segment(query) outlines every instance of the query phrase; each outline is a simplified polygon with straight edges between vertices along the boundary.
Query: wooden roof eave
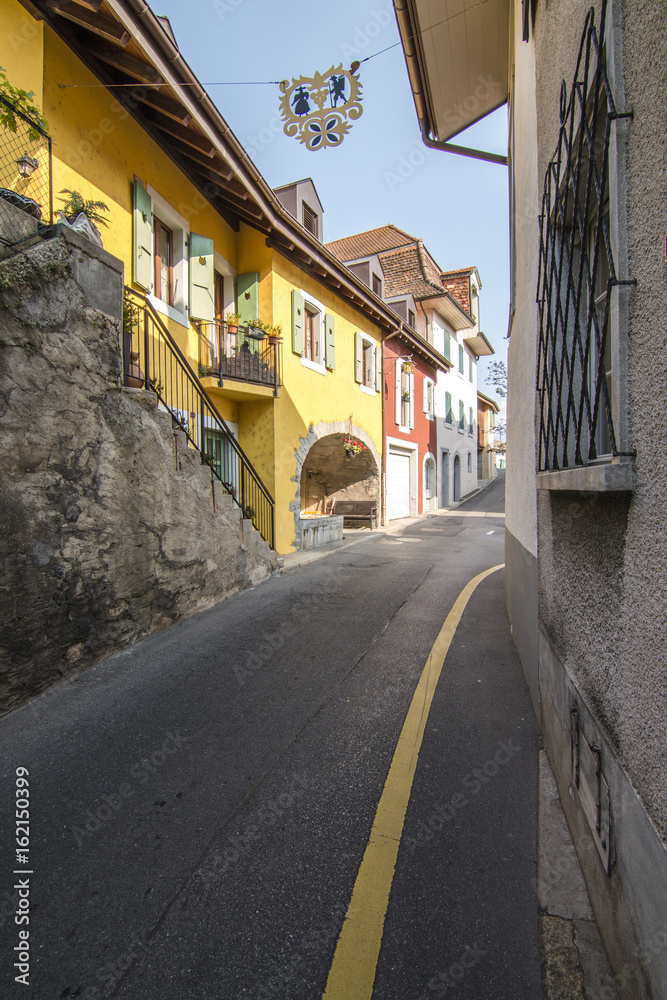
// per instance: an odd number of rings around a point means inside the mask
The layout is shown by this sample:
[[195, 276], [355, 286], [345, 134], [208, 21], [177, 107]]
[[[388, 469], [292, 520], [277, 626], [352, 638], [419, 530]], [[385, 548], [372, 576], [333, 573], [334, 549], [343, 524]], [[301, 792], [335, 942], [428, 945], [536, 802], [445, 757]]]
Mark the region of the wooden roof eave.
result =
[[[126, 32], [146, 57], [141, 60], [124, 53], [125, 58], [115, 58], [115, 70], [142, 80], [140, 63], [146, 67], [144, 82], [165, 82], [175, 97], [169, 97], [169, 108], [159, 106], [160, 101], [138, 100], [152, 109], [139, 115], [129, 87], [127, 97], [120, 88], [111, 91], [140, 124], [219, 211], [220, 202], [227, 205], [226, 220], [239, 220], [269, 235], [278, 250], [291, 245], [290, 258], [297, 252], [299, 266], [313, 274], [339, 294], [343, 293], [377, 325], [389, 332], [404, 328], [394, 312], [300, 225], [287, 211], [262, 176], [152, 11], [143, 0], [100, 0], [97, 11], [91, 11], [86, 0], [65, 0], [69, 4], [100, 19], [101, 30], [93, 30], [89, 17], [79, 17], [76, 24], [46, 0], [20, 0], [34, 15], [48, 23], [104, 85], [116, 82], [109, 44], [118, 46], [116, 56], [123, 51]], [[229, 171], [228, 187], [217, 184], [214, 195], [205, 194], [209, 178], [201, 175], [208, 158], [214, 171], [219, 159]], [[110, 11], [121, 26], [112, 31], [109, 24]], [[85, 31], [89, 36], [85, 39], [78, 35]]]
[[417, 334], [402, 325], [401, 329], [395, 332], [392, 337], [400, 340], [410, 348], [424, 360], [438, 370], [446, 373], [453, 368], [453, 363], [442, 356], [426, 341]]

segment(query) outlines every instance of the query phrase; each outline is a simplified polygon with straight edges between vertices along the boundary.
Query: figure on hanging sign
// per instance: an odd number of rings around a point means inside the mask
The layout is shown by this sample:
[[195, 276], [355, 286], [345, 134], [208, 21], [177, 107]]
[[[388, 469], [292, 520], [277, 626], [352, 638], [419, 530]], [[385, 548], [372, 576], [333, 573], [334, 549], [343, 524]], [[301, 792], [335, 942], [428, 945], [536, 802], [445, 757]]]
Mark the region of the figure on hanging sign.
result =
[[308, 99], [309, 95], [308, 91], [305, 87], [301, 86], [295, 91], [292, 103], [294, 107], [294, 112], [298, 117], [309, 113], [310, 109], [310, 105]]
[[294, 136], [310, 150], [339, 145], [351, 127], [351, 123], [362, 115], [361, 93], [362, 86], [355, 73], [359, 65], [345, 71], [340, 64], [323, 74], [317, 72], [311, 77], [293, 78], [290, 85], [284, 80], [281, 87], [280, 109], [285, 135]]
[[345, 104], [345, 85], [346, 81], [344, 75], [332, 75], [330, 83], [331, 106], [336, 107], [339, 99]]

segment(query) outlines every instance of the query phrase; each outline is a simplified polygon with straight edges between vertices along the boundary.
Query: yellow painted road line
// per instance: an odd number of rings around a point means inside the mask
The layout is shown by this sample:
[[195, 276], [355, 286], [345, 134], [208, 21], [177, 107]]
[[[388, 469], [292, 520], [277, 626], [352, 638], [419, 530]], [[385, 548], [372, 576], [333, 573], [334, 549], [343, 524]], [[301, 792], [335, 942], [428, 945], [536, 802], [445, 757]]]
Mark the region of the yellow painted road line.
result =
[[468, 601], [479, 584], [491, 574], [503, 568], [503, 563], [481, 573], [469, 581], [456, 600], [437, 637], [421, 675], [404, 723], [376, 813], [368, 844], [361, 863], [344, 923], [338, 941], [323, 1000], [371, 1000], [386, 914], [404, 822], [424, 732], [435, 690], [453, 638]]

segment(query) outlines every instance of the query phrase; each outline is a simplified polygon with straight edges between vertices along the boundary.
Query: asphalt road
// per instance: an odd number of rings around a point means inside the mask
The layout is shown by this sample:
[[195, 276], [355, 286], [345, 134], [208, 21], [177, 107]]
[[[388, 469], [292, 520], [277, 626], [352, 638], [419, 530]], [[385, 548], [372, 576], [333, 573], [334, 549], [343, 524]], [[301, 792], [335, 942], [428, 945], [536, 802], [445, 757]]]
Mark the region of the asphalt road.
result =
[[[0, 997], [42, 1000], [269, 1000], [319, 1000], [325, 988], [336, 944], [398, 737], [422, 669], [451, 605], [470, 578], [504, 560], [503, 477], [456, 511], [409, 522], [396, 536], [368, 533], [356, 544], [276, 578], [123, 652], [0, 721], [3, 867], [0, 886]], [[462, 616], [436, 690], [412, 787], [385, 923], [373, 1000], [422, 1000], [446, 995], [464, 1000], [532, 1000], [541, 996], [537, 934], [536, 867], [537, 728], [504, 611], [504, 573], [499, 570], [479, 585]], [[15, 876], [13, 814], [15, 772], [27, 767], [30, 785], [30, 876]], [[15, 984], [13, 964], [21, 926], [14, 922], [20, 878], [29, 879], [30, 985]]]

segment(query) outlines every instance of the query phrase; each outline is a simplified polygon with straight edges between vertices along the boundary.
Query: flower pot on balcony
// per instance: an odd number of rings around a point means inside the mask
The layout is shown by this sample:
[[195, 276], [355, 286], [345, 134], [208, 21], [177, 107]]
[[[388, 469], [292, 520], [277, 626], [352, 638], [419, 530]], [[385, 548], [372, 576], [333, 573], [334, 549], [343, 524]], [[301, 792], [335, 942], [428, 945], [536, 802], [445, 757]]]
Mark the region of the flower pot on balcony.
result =
[[248, 338], [252, 339], [259, 342], [264, 340], [266, 335], [264, 331], [261, 328], [249, 326], [247, 334]]

